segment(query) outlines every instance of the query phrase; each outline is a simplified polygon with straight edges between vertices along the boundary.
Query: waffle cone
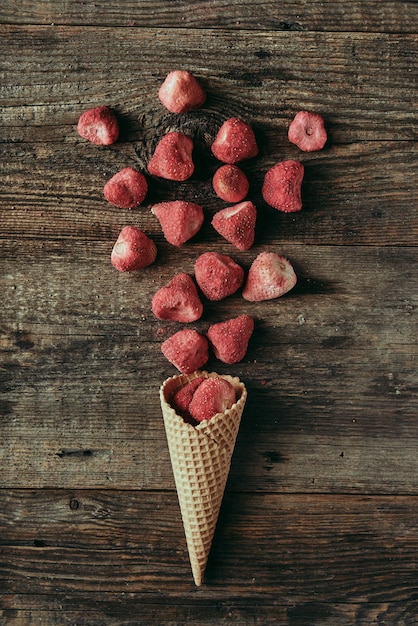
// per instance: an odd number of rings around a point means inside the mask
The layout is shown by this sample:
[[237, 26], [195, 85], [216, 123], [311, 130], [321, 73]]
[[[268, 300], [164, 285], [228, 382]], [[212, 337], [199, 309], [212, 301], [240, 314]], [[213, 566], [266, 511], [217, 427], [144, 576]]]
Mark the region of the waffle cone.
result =
[[222, 377], [232, 383], [236, 391], [237, 402], [223, 413], [217, 414], [208, 421], [202, 421], [196, 426], [186, 422], [169, 403], [177, 391], [198, 376], [217, 377], [218, 374], [198, 371], [190, 375], [184, 374], [168, 378], [159, 390], [168, 445], [179, 502], [185, 533], [193, 576], [196, 585], [201, 585], [212, 543], [229, 471], [236, 438], [238, 432], [247, 394], [245, 386], [239, 379], [224, 375]]

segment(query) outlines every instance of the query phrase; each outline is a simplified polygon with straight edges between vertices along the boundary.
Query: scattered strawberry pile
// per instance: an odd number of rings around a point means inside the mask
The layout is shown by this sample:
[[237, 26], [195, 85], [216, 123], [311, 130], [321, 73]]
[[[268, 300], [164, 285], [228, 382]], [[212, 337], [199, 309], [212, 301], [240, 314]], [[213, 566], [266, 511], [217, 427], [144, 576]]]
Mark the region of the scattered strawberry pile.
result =
[[[207, 252], [196, 258], [193, 277], [185, 273], [176, 274], [169, 283], [158, 290], [152, 299], [151, 308], [157, 319], [189, 323], [198, 320], [204, 313], [199, 291], [210, 301], [220, 301], [242, 289], [242, 296], [246, 301], [255, 302], [281, 297], [295, 286], [297, 277], [289, 261], [275, 252], [262, 252], [254, 260], [246, 276], [243, 268], [229, 256], [215, 252]], [[213, 176], [212, 184], [215, 195], [232, 205], [218, 211], [213, 217], [211, 225], [224, 239], [241, 251], [249, 250], [254, 243], [257, 209], [247, 198], [249, 184], [246, 174], [235, 164], [258, 155], [259, 150], [251, 125], [234, 116], [222, 124], [211, 146], [212, 155], [222, 163]], [[162, 343], [161, 349], [166, 358], [182, 373], [191, 373], [206, 365], [210, 348], [216, 358], [227, 364], [237, 363], [244, 358], [254, 327], [254, 319], [247, 314], [213, 324], [204, 335], [190, 328], [183, 328]], [[178, 131], [167, 133], [160, 139], [147, 166], [148, 174], [171, 181], [186, 181], [194, 174], [193, 139]], [[283, 212], [296, 212], [302, 209], [301, 187], [304, 174], [304, 164], [295, 160], [286, 160], [277, 163], [265, 173], [261, 191], [266, 204]], [[150, 209], [159, 222], [165, 239], [174, 246], [181, 246], [197, 234], [204, 221], [203, 206], [179, 199], [155, 204]], [[131, 272], [148, 266], [156, 260], [157, 246], [143, 231], [134, 226], [125, 226], [121, 231], [111, 253], [111, 263], [118, 271]], [[170, 112], [178, 114], [199, 108], [205, 103], [206, 93], [193, 75], [186, 70], [176, 70], [169, 73], [158, 91], [159, 100]], [[103, 189], [104, 196], [112, 204], [121, 208], [134, 208], [144, 202], [148, 191], [147, 179], [143, 173], [131, 167], [125, 167], [108, 180]], [[179, 408], [193, 419], [199, 421], [225, 408], [209, 406], [204, 398], [215, 398], [214, 402], [229, 402], [228, 389], [217, 390], [208, 396], [206, 385], [223, 384], [227, 381], [197, 378], [180, 392], [175, 400]], [[117, 141], [119, 134], [118, 119], [107, 105], [85, 111], [79, 118], [77, 129], [80, 136], [97, 145], [107, 146]], [[327, 136], [322, 116], [301, 110], [295, 117], [288, 128], [288, 140], [306, 152], [323, 149]]]

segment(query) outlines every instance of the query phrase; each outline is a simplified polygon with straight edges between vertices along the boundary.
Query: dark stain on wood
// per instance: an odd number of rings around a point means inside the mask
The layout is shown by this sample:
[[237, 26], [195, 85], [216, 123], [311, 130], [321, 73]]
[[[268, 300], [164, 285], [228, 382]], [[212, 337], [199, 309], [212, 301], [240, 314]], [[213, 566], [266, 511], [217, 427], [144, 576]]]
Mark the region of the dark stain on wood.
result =
[[338, 618], [338, 613], [334, 612], [333, 608], [325, 603], [311, 601], [300, 604], [294, 607], [290, 607], [287, 612], [289, 626], [306, 626], [327, 625], [331, 626], [332, 624], [339, 623]]
[[254, 56], [255, 56], [260, 59], [265, 59], [271, 57], [271, 53], [268, 51], [262, 48], [261, 48], [254, 52]]
[[22, 350], [30, 350], [34, 347], [34, 343], [31, 339], [29, 333], [27, 333], [23, 331], [17, 331], [15, 334], [15, 342], [16, 346]]
[[287, 22], [281, 21], [276, 23], [272, 21], [272, 28], [276, 28], [277, 30], [288, 31], [300, 31], [307, 30], [307, 27], [305, 27], [299, 23], [297, 22]]
[[8, 400], [4, 400], [0, 399], [0, 417], [5, 417], [9, 415], [13, 414], [13, 404], [12, 402]]
[[274, 450], [269, 450], [262, 453], [266, 463], [264, 467], [267, 471], [271, 471], [275, 465], [286, 462], [286, 458], [279, 452]]
[[[312, 277], [305, 277], [302, 275], [298, 275], [298, 280], [294, 289], [287, 297], [292, 297], [308, 295], [324, 295], [335, 294], [341, 291], [342, 286], [335, 281], [323, 280]], [[298, 266], [298, 261], [294, 262], [294, 266]]]
[[88, 462], [91, 460], [99, 461], [102, 459], [108, 459], [112, 457], [112, 449], [88, 449], [62, 449], [56, 453], [56, 456], [61, 459], [69, 459], [78, 462], [84, 461]]
[[321, 344], [324, 348], [328, 349], [332, 349], [346, 347], [351, 345], [354, 343], [354, 339], [349, 336], [331, 336], [324, 339]]

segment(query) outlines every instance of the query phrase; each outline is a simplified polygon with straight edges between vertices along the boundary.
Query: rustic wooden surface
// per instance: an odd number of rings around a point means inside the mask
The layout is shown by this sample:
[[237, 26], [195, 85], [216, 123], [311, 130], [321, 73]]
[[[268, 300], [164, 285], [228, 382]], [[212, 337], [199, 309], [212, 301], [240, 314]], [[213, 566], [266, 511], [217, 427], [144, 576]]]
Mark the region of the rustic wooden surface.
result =
[[[417, 576], [418, 533], [417, 316], [417, 94], [418, 6], [416, 2], [335, 2], [111, 1], [106, 3], [2, 0], [0, 12], [1, 185], [0, 442], [0, 623], [9, 626], [92, 626], [166, 624], [287, 626], [414, 625], [418, 623]], [[247, 267], [262, 249], [279, 251], [291, 259], [299, 278], [296, 289], [278, 301], [250, 304], [237, 295], [205, 307], [205, 316], [193, 326], [204, 332], [211, 323], [245, 311], [255, 316], [256, 328], [246, 359], [232, 370], [246, 382], [249, 394], [204, 585], [199, 590], [193, 585], [159, 405], [158, 387], [175, 370], [160, 353], [160, 343], [179, 325], [157, 322], [150, 311], [151, 295], [179, 270], [193, 272], [194, 259], [205, 250], [220, 250]], [[244, 117], [255, 127], [261, 156], [244, 165], [259, 212], [256, 242], [251, 251], [237, 252], [209, 227], [211, 213], [225, 205], [211, 193], [210, 177], [217, 165], [206, 150], [222, 120], [234, 114]], [[103, 183], [125, 164], [144, 168], [160, 134], [181, 127], [197, 137], [201, 155], [193, 181], [181, 185], [152, 180], [145, 205], [131, 212], [113, 208], [102, 197]], [[263, 203], [259, 191], [266, 168], [283, 158], [300, 158], [306, 166], [302, 212], [283, 216]], [[199, 236], [178, 250], [166, 243], [149, 208], [152, 202], [179, 196], [202, 202], [208, 219]], [[156, 264], [132, 276], [117, 273], [109, 263], [110, 250], [122, 225], [139, 224], [157, 242], [159, 253]], [[168, 70], [182, 67], [194, 72], [208, 91], [208, 102], [200, 111], [178, 117], [164, 110], [155, 95]], [[101, 103], [115, 107], [122, 124], [121, 141], [108, 148], [98, 148], [81, 140], [74, 129], [81, 111]], [[287, 125], [299, 109], [317, 110], [326, 120], [330, 141], [321, 153], [302, 154], [286, 140]], [[232, 369], [212, 359], [207, 368], [228, 373]]]

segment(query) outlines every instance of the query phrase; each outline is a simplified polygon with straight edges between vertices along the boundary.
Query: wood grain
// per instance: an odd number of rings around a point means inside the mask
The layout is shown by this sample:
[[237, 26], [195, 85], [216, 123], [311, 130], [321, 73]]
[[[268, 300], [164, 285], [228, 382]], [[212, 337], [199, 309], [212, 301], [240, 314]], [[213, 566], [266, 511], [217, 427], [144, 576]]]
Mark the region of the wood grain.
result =
[[123, 27], [210, 28], [225, 28], [237, 31], [248, 29], [254, 30], [287, 31], [295, 32], [308, 30], [327, 31], [369, 31], [402, 33], [415, 32], [418, 14], [416, 3], [410, 0], [401, 0], [374, 2], [363, 2], [356, 0], [345, 3], [328, 0], [304, 3], [287, 0], [280, 2], [250, 0], [230, 3], [224, 0], [160, 1], [152, 0], [97, 3], [79, 2], [62, 3], [56, 0], [40, 0], [35, 3], [22, 3], [15, 0], [3, 0], [0, 22], [5, 23], [36, 24], [99, 25]]
[[[416, 584], [418, 467], [417, 390], [417, 136], [416, 77], [418, 6], [416, 2], [183, 2], [5, 2], [0, 11], [1, 149], [0, 234], [0, 622], [8, 626], [125, 626], [197, 624], [313, 626], [415, 626], [417, 613]], [[249, 304], [238, 293], [219, 303], [204, 302], [204, 316], [192, 326], [204, 333], [211, 323], [243, 313], [254, 315], [255, 329], [246, 358], [233, 369], [246, 383], [249, 392], [204, 587], [193, 586], [158, 398], [159, 384], [176, 371], [161, 354], [160, 343], [180, 326], [154, 319], [149, 306], [154, 292], [180, 270], [193, 274], [196, 256], [210, 249], [231, 255], [247, 271], [256, 254], [267, 249], [284, 254], [293, 264], [299, 279], [295, 288], [280, 300]], [[256, 244], [243, 253], [223, 241], [210, 225], [212, 215], [225, 205], [212, 193], [211, 178], [219, 163], [212, 158], [209, 146], [224, 118], [237, 115], [254, 125], [260, 156], [242, 164], [251, 182], [250, 196], [258, 208]], [[143, 206], [130, 212], [114, 208], [103, 199], [103, 183], [120, 168], [130, 164], [144, 171], [160, 135], [178, 128], [194, 137], [196, 174], [184, 185], [149, 177], [149, 193]], [[266, 169], [286, 157], [304, 162], [303, 211], [284, 215], [264, 204], [260, 191]], [[178, 250], [166, 242], [150, 207], [157, 201], [180, 197], [203, 204], [205, 225], [193, 240]], [[137, 224], [155, 240], [159, 251], [155, 265], [127, 276], [113, 269], [108, 257], [121, 226]], [[165, 111], [156, 94], [166, 72], [179, 66], [192, 70], [209, 93], [203, 109], [177, 117]], [[87, 143], [75, 133], [78, 117], [87, 107], [107, 103], [115, 109], [121, 124], [121, 141], [103, 150]], [[287, 141], [288, 124], [299, 109], [316, 110], [325, 117], [329, 140], [320, 153], [302, 153]], [[230, 373], [231, 368], [210, 357], [207, 369]]]
[[[417, 513], [417, 498], [363, 497], [254, 494], [228, 493], [223, 505], [207, 573], [209, 584], [196, 592], [189, 571], [176, 495], [140, 492], [13, 490], [3, 492], [1, 520], [4, 529], [0, 546], [7, 563], [0, 574], [5, 596], [4, 613], [7, 624], [22, 624], [24, 611], [31, 607], [34, 616], [65, 615], [75, 621], [83, 615], [93, 624], [111, 623], [111, 619], [135, 619], [134, 623], [152, 623], [159, 620], [158, 606], [153, 599], [164, 587], [168, 625], [185, 615], [194, 623], [217, 624], [221, 618], [226, 624], [271, 623], [280, 619], [292, 625], [308, 615], [319, 623], [367, 624], [377, 620], [408, 620], [417, 606], [412, 597], [415, 586], [415, 558], [418, 539], [414, 520]], [[17, 601], [17, 606], [7, 619], [7, 609]], [[266, 553], [271, 555], [268, 566], [263, 559]]]
[[[45, 242], [59, 235], [60, 240], [85, 240], [109, 245], [115, 237], [117, 228], [126, 222], [140, 224], [156, 237], [161, 239], [157, 221], [149, 211], [153, 203], [181, 197], [202, 203], [206, 217], [205, 227], [199, 239], [215, 246], [219, 240], [209, 223], [213, 214], [226, 205], [212, 192], [211, 179], [217, 166], [213, 159], [208, 159], [204, 178], [198, 172], [191, 182], [179, 185], [150, 180], [150, 192], [143, 206], [131, 212], [109, 207], [103, 195], [103, 187], [108, 178], [125, 166], [133, 166], [146, 171], [146, 160], [137, 155], [135, 143], [127, 142], [116, 150], [96, 151], [83, 145], [53, 144], [25, 144], [3, 144], [2, 168], [6, 177], [15, 183], [6, 188], [3, 197], [5, 212], [2, 229], [4, 238], [40, 239]], [[251, 197], [258, 209], [256, 241], [260, 244], [278, 240], [283, 243], [324, 244], [415, 245], [418, 234], [418, 222], [413, 186], [418, 173], [416, 142], [360, 142], [332, 147], [319, 156], [302, 158], [305, 169], [303, 189], [304, 211], [291, 216], [282, 214], [266, 205], [261, 196], [263, 176], [272, 164], [271, 159], [261, 157], [252, 163], [243, 166], [251, 181]], [[295, 158], [295, 152], [286, 148], [278, 158]], [[68, 138], [74, 140], [74, 129], [70, 128]], [[370, 176], [371, 168], [375, 168], [375, 176]], [[28, 178], [25, 173], [29, 170], [32, 175]], [[394, 206], [403, 207], [396, 212]], [[14, 193], [17, 186], [21, 193]]]
[[[4, 47], [2, 105], [7, 102], [4, 118], [5, 127], [75, 125], [82, 110], [100, 102], [112, 105], [126, 122], [140, 117], [146, 149], [151, 151], [157, 134], [180, 122], [184, 129], [210, 113], [214, 122], [206, 131], [213, 133], [224, 119], [234, 114], [251, 119], [255, 126], [265, 123], [272, 131], [280, 131], [279, 144], [266, 141], [263, 149], [272, 161], [277, 158], [276, 150], [287, 140], [285, 130], [296, 112], [301, 109], [316, 110], [325, 117], [333, 144], [365, 140], [416, 140], [416, 102], [415, 65], [418, 45], [415, 35], [343, 33], [281, 33], [260, 32], [255, 39], [253, 32], [242, 29], [238, 46], [235, 34], [227, 30], [177, 29], [174, 34], [164, 29], [124, 30], [107, 28], [2, 26], [0, 30]], [[187, 67], [199, 77], [210, 96], [203, 113], [181, 118], [166, 113], [158, 103], [157, 90], [165, 76], [174, 67]], [[25, 74], [16, 73], [15, 60], [19, 56]], [[79, 141], [72, 135], [71, 142]]]

